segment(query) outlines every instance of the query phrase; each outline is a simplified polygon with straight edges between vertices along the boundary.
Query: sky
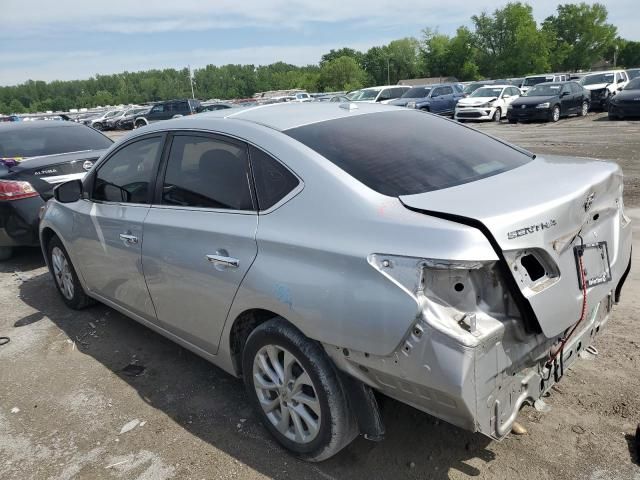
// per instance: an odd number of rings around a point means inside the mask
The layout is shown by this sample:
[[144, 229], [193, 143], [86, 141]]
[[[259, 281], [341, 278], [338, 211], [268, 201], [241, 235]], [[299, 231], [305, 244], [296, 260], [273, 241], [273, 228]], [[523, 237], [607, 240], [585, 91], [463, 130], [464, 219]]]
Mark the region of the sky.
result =
[[[450, 35], [461, 25], [470, 25], [470, 17], [484, 10], [490, 12], [505, 5], [506, 0], [405, 0], [401, 2], [388, 0], [85, 0], [0, 0], [0, 85], [13, 85], [30, 79], [47, 81], [89, 78], [94, 75], [160, 68], [202, 67], [208, 64], [269, 64], [279, 60], [298, 65], [317, 64], [322, 54], [333, 48], [349, 47], [362, 50], [408, 36], [420, 37], [422, 29], [428, 27]], [[617, 26], [622, 37], [632, 40], [640, 40], [638, 0], [599, 0], [609, 9], [609, 21]], [[559, 0], [529, 0], [538, 22], [554, 13]]]

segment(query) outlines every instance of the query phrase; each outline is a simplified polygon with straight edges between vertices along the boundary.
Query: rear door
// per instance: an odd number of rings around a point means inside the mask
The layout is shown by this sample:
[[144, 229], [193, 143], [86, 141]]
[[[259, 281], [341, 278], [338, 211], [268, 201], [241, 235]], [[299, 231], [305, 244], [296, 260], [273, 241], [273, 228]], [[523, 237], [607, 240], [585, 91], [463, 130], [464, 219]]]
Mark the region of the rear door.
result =
[[87, 183], [90, 198], [80, 201], [74, 227], [77, 240], [74, 248], [82, 275], [89, 289], [104, 298], [148, 320], [152, 320], [156, 315], [142, 274], [141, 251], [143, 240], [143, 223], [148, 212], [160, 155], [165, 136], [160, 133], [131, 141], [114, 152], [99, 166]]
[[225, 137], [194, 133], [178, 133], [173, 136], [158, 182], [158, 193], [144, 224], [145, 239], [142, 251], [145, 278], [157, 312], [157, 325], [211, 354], [216, 353], [220, 336], [230, 307], [238, 287], [257, 254], [256, 234], [258, 219], [250, 181], [246, 144]]

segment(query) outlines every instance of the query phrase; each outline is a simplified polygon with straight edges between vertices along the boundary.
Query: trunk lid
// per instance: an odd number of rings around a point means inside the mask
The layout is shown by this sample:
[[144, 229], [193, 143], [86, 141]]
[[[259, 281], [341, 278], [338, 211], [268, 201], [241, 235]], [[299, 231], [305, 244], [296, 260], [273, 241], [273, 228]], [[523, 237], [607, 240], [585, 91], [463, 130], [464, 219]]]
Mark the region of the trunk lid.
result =
[[[622, 172], [616, 164], [595, 160], [559, 157], [537, 158], [510, 171], [458, 186], [421, 194], [399, 197], [404, 205], [411, 209], [448, 217], [461, 223], [482, 224], [489, 239], [508, 264], [512, 276], [524, 296], [528, 300], [544, 334], [550, 338], [559, 335], [578, 320], [582, 304], [582, 294], [579, 288], [576, 262], [573, 247], [581, 243], [576, 234], [581, 234], [585, 244], [606, 241], [613, 281], [589, 288], [589, 307], [596, 304], [610, 292], [627, 267], [631, 241], [629, 228], [622, 234]], [[535, 288], [528, 288], [519, 276], [516, 264], [510, 261], [516, 252], [537, 251], [546, 260], [550, 260], [547, 270], [555, 269], [553, 280]]]

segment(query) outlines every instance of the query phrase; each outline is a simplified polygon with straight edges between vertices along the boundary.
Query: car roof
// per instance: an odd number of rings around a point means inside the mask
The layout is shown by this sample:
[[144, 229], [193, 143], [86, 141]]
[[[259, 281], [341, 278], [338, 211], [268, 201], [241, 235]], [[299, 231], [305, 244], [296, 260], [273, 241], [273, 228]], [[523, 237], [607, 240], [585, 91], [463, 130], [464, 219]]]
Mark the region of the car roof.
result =
[[36, 121], [6, 122], [0, 123], [0, 131], [13, 130], [41, 129], [44, 128], [89, 128], [82, 124], [79, 124], [75, 122], [65, 121], [38, 120]]
[[201, 129], [206, 130], [211, 128], [212, 120], [242, 121], [262, 125], [279, 131], [283, 131], [301, 126], [342, 118], [368, 114], [400, 111], [411, 113], [411, 110], [400, 107], [394, 107], [390, 105], [342, 102], [310, 102], [304, 103], [293, 102], [289, 103], [279, 103], [249, 107], [239, 107], [198, 114], [154, 123], [143, 128], [145, 132], [153, 131], [181, 129]]

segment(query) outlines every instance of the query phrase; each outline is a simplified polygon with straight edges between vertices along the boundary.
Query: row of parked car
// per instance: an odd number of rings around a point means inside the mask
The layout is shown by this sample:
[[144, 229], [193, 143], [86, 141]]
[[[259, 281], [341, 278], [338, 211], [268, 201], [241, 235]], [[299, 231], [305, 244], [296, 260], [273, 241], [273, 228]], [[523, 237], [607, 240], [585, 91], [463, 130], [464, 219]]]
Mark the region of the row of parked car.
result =
[[452, 117], [461, 122], [472, 120], [492, 120], [498, 122], [505, 118], [511, 123], [522, 121], [543, 120], [557, 122], [560, 118], [572, 115], [584, 116], [592, 107], [609, 111], [609, 118], [614, 119], [640, 115], [640, 69], [574, 74], [557, 73], [531, 76], [523, 78], [463, 83], [450, 83], [413, 86], [391, 85], [366, 88], [330, 100], [337, 101], [379, 103], [418, 109], [433, 113]]

